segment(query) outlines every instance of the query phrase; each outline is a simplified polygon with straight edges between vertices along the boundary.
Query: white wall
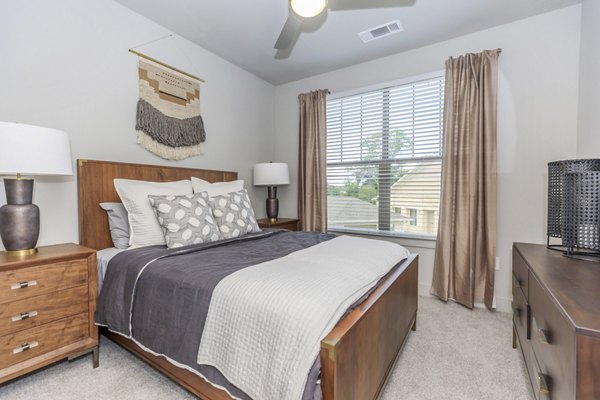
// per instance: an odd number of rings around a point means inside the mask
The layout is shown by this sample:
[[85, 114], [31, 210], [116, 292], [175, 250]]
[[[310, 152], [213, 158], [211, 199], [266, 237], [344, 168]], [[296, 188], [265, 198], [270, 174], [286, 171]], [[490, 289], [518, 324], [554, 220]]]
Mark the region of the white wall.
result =
[[583, 0], [582, 5], [581, 38], [579, 113], [577, 156], [581, 158], [600, 158], [600, 39], [600, 0]]
[[[270, 160], [272, 148], [274, 87], [253, 75], [176, 35], [138, 48], [141, 52], [203, 78], [207, 82], [201, 86], [201, 110], [207, 132], [205, 155], [190, 158], [176, 163], [162, 160], [136, 145], [135, 116], [138, 93], [137, 72], [137, 57], [128, 52], [129, 48], [166, 36], [171, 32], [111, 0], [86, 1], [70, 0], [8, 0], [0, 2], [0, 121], [15, 121], [61, 129], [70, 135], [73, 158], [110, 160], [238, 171], [252, 193], [251, 172], [253, 163]], [[36, 178], [34, 201], [41, 208], [41, 226], [39, 245], [78, 241], [76, 175], [65, 178]], [[257, 211], [263, 215], [265, 194], [260, 191], [254, 198]], [[0, 205], [5, 203], [5, 191], [0, 188]]]
[[[498, 124], [498, 254], [501, 260], [496, 282], [498, 309], [510, 311], [511, 289], [511, 245], [515, 241], [544, 243], [545, 236], [547, 161], [574, 157], [576, 153], [580, 20], [581, 7], [577, 5], [556, 11], [436, 44], [324, 74], [276, 87], [275, 98], [275, 150], [277, 161], [289, 161], [292, 175], [297, 177], [298, 135], [297, 94], [320, 88], [327, 88], [334, 93], [380, 84], [443, 69], [445, 58], [484, 49], [503, 48], [499, 63]], [[422, 294], [427, 294], [431, 283], [434, 242], [397, 239], [411, 250], [420, 252], [420, 288]], [[297, 216], [296, 185], [280, 188], [281, 216]]]

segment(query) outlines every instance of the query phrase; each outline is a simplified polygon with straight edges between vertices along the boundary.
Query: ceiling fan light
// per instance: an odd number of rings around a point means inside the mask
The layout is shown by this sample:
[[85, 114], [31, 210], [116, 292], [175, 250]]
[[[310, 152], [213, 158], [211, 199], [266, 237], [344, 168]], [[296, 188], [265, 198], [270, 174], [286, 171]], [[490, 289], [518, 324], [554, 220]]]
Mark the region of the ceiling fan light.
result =
[[327, 4], [327, 0], [291, 0], [291, 7], [293, 11], [297, 14], [302, 17], [308, 18], [313, 17], [321, 13], [325, 8]]

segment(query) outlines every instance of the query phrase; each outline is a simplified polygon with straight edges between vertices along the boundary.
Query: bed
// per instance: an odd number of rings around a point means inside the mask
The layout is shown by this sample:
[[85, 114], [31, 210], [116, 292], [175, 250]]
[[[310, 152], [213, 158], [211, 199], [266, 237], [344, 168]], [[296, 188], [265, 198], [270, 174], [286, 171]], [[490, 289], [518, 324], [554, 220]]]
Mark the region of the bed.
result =
[[[407, 259], [385, 276], [363, 301], [339, 322], [334, 327], [320, 342], [320, 355], [321, 369], [320, 386], [324, 400], [368, 400], [378, 398], [411, 329], [416, 329], [418, 261], [417, 255], [411, 254]], [[98, 250], [112, 247], [106, 214], [98, 205], [102, 202], [117, 202], [119, 198], [114, 188], [113, 179], [120, 178], [153, 181], [172, 181], [189, 178], [193, 176], [212, 182], [237, 180], [237, 174], [233, 172], [122, 163], [103, 161], [78, 160], [79, 225], [80, 244]], [[105, 330], [104, 334], [199, 397], [210, 400], [229, 400], [233, 397], [226, 391], [209, 383], [203, 378], [188, 369], [176, 365], [165, 358], [144, 349], [133, 340]]]

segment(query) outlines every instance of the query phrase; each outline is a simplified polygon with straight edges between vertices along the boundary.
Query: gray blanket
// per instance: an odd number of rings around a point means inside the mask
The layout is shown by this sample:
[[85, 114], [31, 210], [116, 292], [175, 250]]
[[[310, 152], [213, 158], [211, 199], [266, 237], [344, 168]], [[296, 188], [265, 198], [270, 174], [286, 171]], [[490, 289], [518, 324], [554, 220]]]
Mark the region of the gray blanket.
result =
[[[246, 400], [251, 400], [245, 393], [234, 386], [214, 367], [196, 364], [196, 358], [213, 290], [221, 279], [241, 269], [275, 259], [333, 238], [334, 235], [274, 230], [266, 230], [260, 233], [248, 235], [240, 238], [176, 249], [167, 249], [163, 246], [152, 246], [126, 251], [115, 256], [109, 264], [97, 305], [96, 323], [136, 341], [156, 353], [164, 355], [197, 371], [212, 383], [224, 387], [234, 396]], [[320, 361], [317, 357], [309, 375], [302, 400], [320, 399], [322, 395], [317, 381], [320, 369]]]

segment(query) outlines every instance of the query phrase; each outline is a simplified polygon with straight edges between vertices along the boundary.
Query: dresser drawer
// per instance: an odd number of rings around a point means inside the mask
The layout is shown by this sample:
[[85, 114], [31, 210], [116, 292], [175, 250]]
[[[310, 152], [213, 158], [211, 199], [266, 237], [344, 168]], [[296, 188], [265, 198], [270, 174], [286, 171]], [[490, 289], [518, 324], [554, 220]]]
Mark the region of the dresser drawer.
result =
[[527, 367], [533, 392], [536, 400], [552, 400], [552, 395], [550, 386], [552, 382], [545, 372], [540, 366], [535, 356], [533, 349], [530, 349], [530, 353], [528, 362]]
[[529, 298], [529, 276], [528, 267], [525, 261], [517, 251], [513, 251], [513, 261], [512, 265], [513, 273], [513, 292], [517, 289], [521, 289], [527, 302]]
[[89, 336], [89, 325], [88, 314], [84, 313], [53, 322], [43, 325], [0, 337], [0, 369], [23, 361], [73, 343]]
[[519, 288], [513, 290], [513, 322], [519, 336], [520, 343], [530, 338], [530, 334], [529, 329], [530, 324], [528, 322], [529, 317], [528, 306], [523, 293]]
[[571, 326], [536, 279], [532, 278], [529, 283], [530, 303], [532, 319], [531, 324], [531, 337], [532, 347], [538, 362], [540, 371], [547, 383], [551, 399], [575, 399], [575, 334]]
[[0, 303], [28, 298], [53, 292], [59, 290], [76, 286], [87, 284], [87, 259], [80, 259], [78, 260], [68, 261], [13, 270], [0, 273]]
[[34, 297], [7, 303], [0, 307], [0, 336], [30, 328], [73, 315], [84, 313], [88, 310], [88, 286], [81, 286]]

